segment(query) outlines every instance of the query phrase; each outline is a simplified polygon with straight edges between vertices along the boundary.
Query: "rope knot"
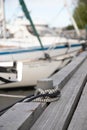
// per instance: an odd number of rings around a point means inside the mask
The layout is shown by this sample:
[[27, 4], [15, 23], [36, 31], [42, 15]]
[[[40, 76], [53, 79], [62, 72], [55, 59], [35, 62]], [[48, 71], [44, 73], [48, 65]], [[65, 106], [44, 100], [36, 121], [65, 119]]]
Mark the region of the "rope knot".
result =
[[61, 94], [59, 89], [55, 87], [56, 88], [44, 90], [40, 88], [37, 88], [35, 92], [35, 96], [40, 95], [42, 96], [38, 98], [33, 101], [42, 102], [52, 102], [58, 100]]

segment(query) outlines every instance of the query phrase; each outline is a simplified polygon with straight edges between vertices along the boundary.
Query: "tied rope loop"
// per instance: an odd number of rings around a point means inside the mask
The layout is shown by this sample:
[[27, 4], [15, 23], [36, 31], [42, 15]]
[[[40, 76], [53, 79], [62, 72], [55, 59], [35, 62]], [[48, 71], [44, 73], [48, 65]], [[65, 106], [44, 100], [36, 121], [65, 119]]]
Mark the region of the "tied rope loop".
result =
[[35, 96], [40, 95], [44, 95], [40, 97], [33, 100], [35, 102], [51, 102], [56, 101], [60, 98], [61, 94], [59, 89], [55, 87], [56, 88], [44, 90], [40, 88], [36, 89], [35, 94]]

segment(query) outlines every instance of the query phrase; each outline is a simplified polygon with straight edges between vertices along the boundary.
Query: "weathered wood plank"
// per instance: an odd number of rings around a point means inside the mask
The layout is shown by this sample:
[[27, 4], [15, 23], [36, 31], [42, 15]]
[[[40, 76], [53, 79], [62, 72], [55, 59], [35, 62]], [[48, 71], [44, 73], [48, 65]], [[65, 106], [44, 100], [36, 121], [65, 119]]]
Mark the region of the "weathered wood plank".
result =
[[[46, 107], [46, 103], [42, 108], [42, 104], [38, 103], [34, 104], [36, 103], [23, 103], [21, 104], [17, 104], [14, 106], [4, 114], [0, 117], [0, 130], [29, 130], [29, 129], [33, 124], [35, 121]], [[64, 68], [59, 72], [53, 76], [52, 77], [54, 85], [58, 86], [58, 87], [62, 88], [65, 84], [72, 76], [74, 73], [80, 66], [85, 60], [87, 56], [87, 52], [83, 53], [72, 61], [71, 63]], [[52, 115], [54, 115], [53, 110], [54, 112], [55, 110], [55, 114], [56, 114], [56, 110], [57, 108], [63, 110], [65, 109], [63, 108], [62, 109], [62, 104], [63, 106], [64, 107], [63, 103], [60, 102], [61, 105], [59, 105], [57, 106], [56, 102], [51, 104], [53, 109], [52, 113], [53, 113]], [[46, 118], [48, 123], [49, 121], [49, 114], [48, 113]], [[64, 92], [62, 93], [66, 93], [67, 96], [67, 90], [69, 91], [69, 87], [68, 85], [68, 89]], [[84, 75], [82, 79], [81, 80], [81, 81], [84, 80], [85, 72]], [[62, 97], [60, 100], [61, 101], [64, 99], [65, 100], [63, 96]], [[72, 91], [70, 90], [71, 94], [70, 92], [71, 95], [73, 90]], [[26, 113], [26, 111], [29, 111], [29, 113]], [[65, 101], [68, 102], [68, 99]], [[33, 111], [30, 110], [33, 108]], [[51, 111], [50, 107], [49, 110]], [[46, 112], [48, 110], [47, 108]], [[76, 83], [75, 81], [75, 83], [74, 86]], [[65, 97], [68, 98], [70, 97]], [[55, 108], [54, 106], [55, 104]], [[54, 116], [53, 117], [54, 120]], [[38, 130], [40, 130], [39, 128]], [[47, 130], [49, 130], [48, 128]], [[20, 115], [22, 116], [19, 116]], [[51, 121], [52, 123], [52, 120]]]
[[81, 98], [79, 102], [76, 110], [70, 124], [68, 130], [87, 130], [87, 83], [82, 94]]
[[23, 130], [29, 130], [29, 129], [33, 124], [37, 118], [38, 118], [41, 113], [45, 108], [45, 105], [43, 104], [38, 103], [34, 103], [30, 102], [31, 103], [18, 103], [15, 105], [4, 114], [2, 114], [4, 115], [0, 117], [0, 130], [20, 130], [18, 129]]
[[87, 79], [87, 59], [81, 66], [78, 70], [71, 78], [67, 84], [66, 84], [62, 90], [62, 95], [59, 101], [51, 103], [45, 110], [38, 120], [35, 123], [32, 127], [31, 130], [65, 130], [68, 126], [73, 113], [75, 109], [79, 99], [82, 91], [84, 87], [84, 85]]
[[74, 58], [72, 62], [66, 66], [61, 70], [57, 73], [52, 76], [51, 79], [53, 79], [53, 85], [59, 87], [61, 89], [62, 89], [66, 82], [71, 78], [74, 73], [80, 66], [84, 61], [85, 60], [87, 56], [87, 52], [82, 52], [84, 53], [81, 53], [78, 57]]

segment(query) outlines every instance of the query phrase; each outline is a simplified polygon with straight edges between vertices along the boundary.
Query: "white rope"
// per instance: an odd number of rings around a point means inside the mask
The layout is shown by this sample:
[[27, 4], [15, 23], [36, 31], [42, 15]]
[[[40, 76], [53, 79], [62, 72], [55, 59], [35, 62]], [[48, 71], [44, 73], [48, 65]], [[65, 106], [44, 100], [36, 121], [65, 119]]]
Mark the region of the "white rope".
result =
[[32, 101], [35, 102], [52, 102], [56, 101], [61, 97], [59, 96], [55, 98], [48, 98], [50, 97], [42, 98], [38, 98]]
[[[60, 98], [61, 94], [56, 95], [58, 96], [51, 97], [49, 96], [37, 98], [32, 101], [36, 102], [52, 102], [56, 101]], [[44, 90], [40, 88], [37, 89], [35, 93], [35, 96], [39, 94], [37, 93], [41, 94], [45, 94], [48, 93], [49, 94], [53, 94], [58, 91], [59, 91], [60, 94], [60, 92], [58, 88], [54, 87], [56, 88]]]

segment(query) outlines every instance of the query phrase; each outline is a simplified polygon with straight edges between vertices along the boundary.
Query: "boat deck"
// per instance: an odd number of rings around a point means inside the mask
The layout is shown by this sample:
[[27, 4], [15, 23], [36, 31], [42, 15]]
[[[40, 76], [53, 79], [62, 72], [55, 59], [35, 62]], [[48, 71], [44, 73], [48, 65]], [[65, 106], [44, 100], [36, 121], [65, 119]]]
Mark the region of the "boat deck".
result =
[[87, 130], [87, 51], [83, 52], [79, 55], [80, 56], [74, 58], [72, 62], [71, 62], [66, 66], [58, 72], [51, 77], [51, 78], [53, 81], [54, 86], [58, 87], [61, 91], [61, 96], [58, 101], [53, 102], [49, 104], [45, 103], [35, 102], [24, 103], [26, 102], [17, 103], [2, 115], [1, 114], [0, 121], [0, 130], [30, 130], [28, 129], [33, 130]]

